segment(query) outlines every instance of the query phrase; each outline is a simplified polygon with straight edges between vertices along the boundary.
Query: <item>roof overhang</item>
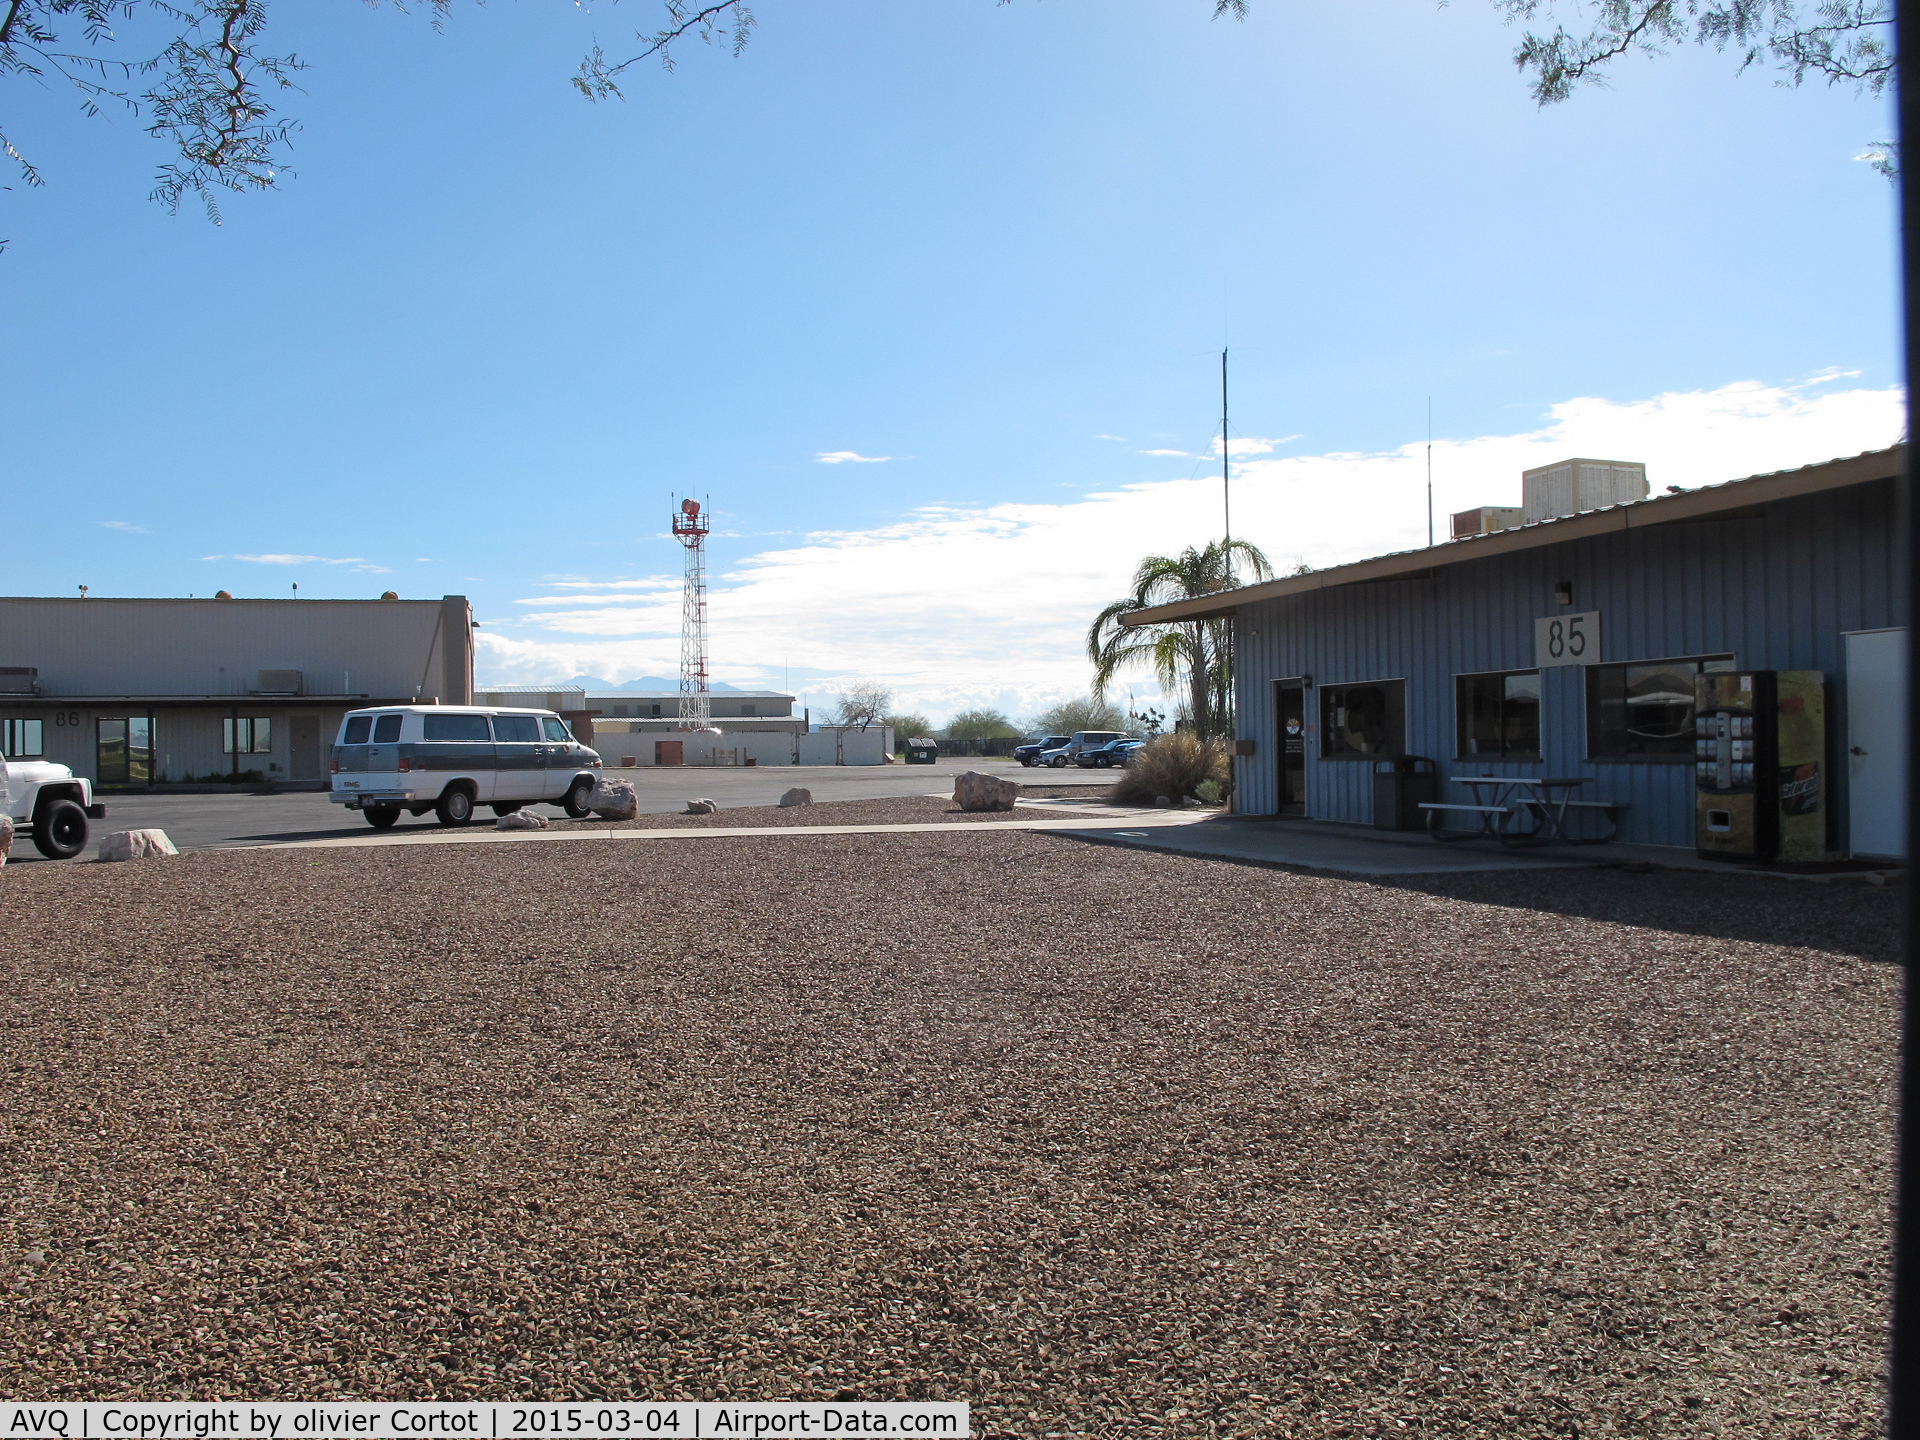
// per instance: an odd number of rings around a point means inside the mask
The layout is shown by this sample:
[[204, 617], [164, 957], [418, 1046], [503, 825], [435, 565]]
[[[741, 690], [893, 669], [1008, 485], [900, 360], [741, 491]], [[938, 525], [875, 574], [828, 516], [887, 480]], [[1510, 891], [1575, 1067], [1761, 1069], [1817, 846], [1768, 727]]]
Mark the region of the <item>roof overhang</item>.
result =
[[1897, 447], [1643, 500], [1367, 560], [1123, 614], [1118, 623], [1130, 627], [1231, 616], [1245, 605], [1323, 589], [1373, 582], [1424, 578], [1441, 567], [1633, 529], [1687, 522], [1758, 518], [1769, 503], [1900, 477], [1906, 470], [1906, 446]]

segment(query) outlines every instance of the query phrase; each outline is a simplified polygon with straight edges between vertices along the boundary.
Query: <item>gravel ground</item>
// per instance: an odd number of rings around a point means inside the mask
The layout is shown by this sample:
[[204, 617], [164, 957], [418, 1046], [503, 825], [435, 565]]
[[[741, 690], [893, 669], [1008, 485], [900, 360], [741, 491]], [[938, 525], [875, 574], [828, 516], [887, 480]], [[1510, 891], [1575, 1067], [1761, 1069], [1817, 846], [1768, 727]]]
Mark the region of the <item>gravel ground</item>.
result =
[[[791, 807], [742, 807], [720, 810], [711, 815], [643, 814], [633, 821], [613, 822], [596, 819], [578, 821], [558, 820], [553, 823], [566, 828], [645, 829], [926, 823], [947, 821], [965, 823], [1014, 819], [1029, 820], [1046, 818], [1046, 811], [963, 812], [949, 799], [931, 796], [831, 802]], [[1089, 805], [1099, 805], [1099, 799], [1089, 799]]]
[[1897, 897], [1883, 892], [1692, 874], [1516, 873], [1384, 886], [1094, 847], [1042, 834], [956, 833], [736, 840], [726, 849], [542, 846], [214, 852], [128, 865], [32, 866], [0, 873], [0, 1166], [0, 1395], [34, 1397], [547, 1395], [967, 1397], [980, 1434], [1840, 1436], [1874, 1429], [1885, 1309]]

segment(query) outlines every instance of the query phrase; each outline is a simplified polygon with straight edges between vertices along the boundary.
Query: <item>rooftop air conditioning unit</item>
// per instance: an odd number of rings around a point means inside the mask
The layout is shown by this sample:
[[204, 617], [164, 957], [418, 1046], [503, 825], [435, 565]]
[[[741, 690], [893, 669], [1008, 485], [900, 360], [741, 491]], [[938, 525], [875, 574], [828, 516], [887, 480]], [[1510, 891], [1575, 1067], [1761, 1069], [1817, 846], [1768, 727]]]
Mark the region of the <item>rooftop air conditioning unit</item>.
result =
[[1645, 463], [1576, 458], [1522, 472], [1523, 517], [1529, 523], [1574, 515], [1581, 512], [1645, 499], [1649, 492]]
[[0, 694], [29, 695], [38, 694], [40, 689], [37, 680], [37, 667], [0, 667]]
[[303, 671], [285, 669], [281, 670], [262, 670], [258, 676], [258, 688], [254, 693], [261, 695], [275, 695], [298, 696], [303, 694]]
[[1451, 518], [1451, 537], [1456, 540], [1519, 527], [1524, 523], [1524, 510], [1520, 507], [1482, 506], [1453, 514]]

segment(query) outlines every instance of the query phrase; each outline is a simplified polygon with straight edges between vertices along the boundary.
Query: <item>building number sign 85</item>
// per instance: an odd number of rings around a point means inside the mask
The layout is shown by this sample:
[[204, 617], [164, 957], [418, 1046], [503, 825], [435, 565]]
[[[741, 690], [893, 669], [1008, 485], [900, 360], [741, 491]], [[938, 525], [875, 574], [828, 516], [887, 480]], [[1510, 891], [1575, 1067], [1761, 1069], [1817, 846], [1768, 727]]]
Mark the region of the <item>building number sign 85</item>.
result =
[[1574, 614], [1545, 617], [1536, 620], [1536, 667], [1598, 664], [1600, 659], [1600, 612], [1583, 612]]

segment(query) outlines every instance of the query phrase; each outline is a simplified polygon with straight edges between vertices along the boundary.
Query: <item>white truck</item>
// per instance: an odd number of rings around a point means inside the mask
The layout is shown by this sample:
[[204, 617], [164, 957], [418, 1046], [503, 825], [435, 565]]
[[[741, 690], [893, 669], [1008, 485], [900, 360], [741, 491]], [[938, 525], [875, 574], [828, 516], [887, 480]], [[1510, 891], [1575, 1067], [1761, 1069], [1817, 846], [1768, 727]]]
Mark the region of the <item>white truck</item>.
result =
[[70, 859], [84, 851], [88, 838], [88, 821], [105, 817], [105, 805], [94, 803], [89, 780], [75, 776], [67, 765], [39, 761], [9, 760], [0, 755], [0, 803], [18, 831], [29, 830], [36, 848], [48, 859]]

